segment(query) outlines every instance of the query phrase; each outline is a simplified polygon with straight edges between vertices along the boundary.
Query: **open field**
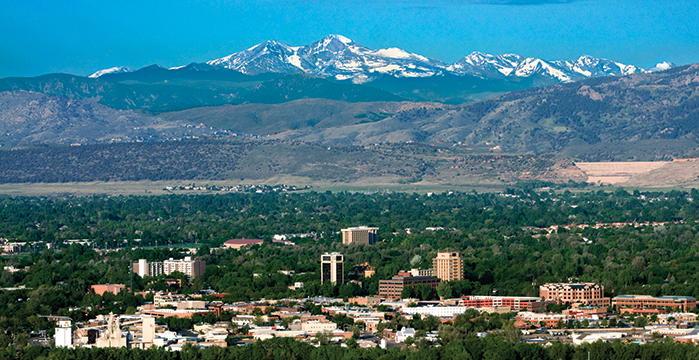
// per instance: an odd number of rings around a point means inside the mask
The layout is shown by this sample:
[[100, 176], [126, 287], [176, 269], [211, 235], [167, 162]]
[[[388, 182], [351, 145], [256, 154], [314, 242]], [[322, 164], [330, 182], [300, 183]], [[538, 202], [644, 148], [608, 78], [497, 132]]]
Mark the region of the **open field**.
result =
[[365, 179], [356, 182], [344, 183], [320, 182], [298, 177], [281, 177], [260, 181], [218, 180], [196, 180], [128, 181], [100, 182], [37, 183], [22, 183], [0, 184], [0, 195], [37, 196], [66, 194], [87, 196], [100, 194], [117, 195], [156, 195], [179, 194], [223, 194], [227, 192], [205, 191], [166, 191], [164, 187], [192, 184], [226, 186], [257, 184], [281, 184], [302, 186], [309, 185], [313, 191], [342, 191], [371, 193], [385, 191], [426, 193], [431, 192], [464, 191], [492, 192], [505, 190], [505, 184], [491, 183], [481, 183], [443, 184], [426, 182], [403, 184], [387, 179]]

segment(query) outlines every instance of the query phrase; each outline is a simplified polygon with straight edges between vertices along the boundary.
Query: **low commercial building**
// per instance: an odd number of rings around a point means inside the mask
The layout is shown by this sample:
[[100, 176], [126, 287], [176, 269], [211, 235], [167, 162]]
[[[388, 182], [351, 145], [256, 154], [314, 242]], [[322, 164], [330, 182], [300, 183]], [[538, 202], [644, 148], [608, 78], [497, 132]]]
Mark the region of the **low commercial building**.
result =
[[247, 239], [243, 238], [241, 239], [231, 239], [224, 242], [223, 247], [227, 248], [239, 250], [245, 247], [255, 246], [257, 245], [261, 245], [265, 242], [260, 239]]
[[604, 297], [604, 286], [594, 283], [548, 283], [540, 286], [539, 291], [539, 296], [545, 301], [550, 301], [559, 303], [592, 305], [599, 306], [609, 306], [610, 302], [609, 298]]
[[316, 334], [321, 333], [332, 332], [337, 329], [337, 324], [333, 322], [325, 320], [311, 320], [307, 321], [301, 321], [301, 330], [309, 334]]
[[515, 327], [519, 328], [538, 327], [544, 326], [550, 328], [557, 327], [561, 323], [565, 321], [571, 317], [563, 314], [524, 312], [519, 312], [515, 319]]
[[544, 310], [545, 304], [540, 297], [498, 296], [465, 296], [461, 298], [460, 304], [463, 306], [473, 308], [506, 308], [510, 311], [526, 311], [539, 312]]
[[660, 313], [677, 311], [688, 312], [696, 308], [696, 298], [688, 296], [665, 296], [655, 297], [647, 295], [621, 295], [612, 298], [612, 306], [616, 308], [623, 313], [638, 313], [652, 312]]
[[385, 279], [379, 280], [378, 296], [382, 298], [395, 300], [396, 299], [400, 299], [405, 288], [418, 286], [420, 285], [424, 285], [436, 288], [440, 281], [438, 278], [431, 276], [414, 276], [407, 272], [401, 272], [390, 279]]
[[415, 307], [406, 307], [402, 308], [401, 313], [410, 316], [416, 315], [425, 316], [432, 316], [440, 318], [454, 318], [454, 317], [465, 313], [469, 308], [462, 306], [417, 306]]
[[375, 275], [375, 268], [371, 266], [367, 261], [363, 263], [357, 264], [350, 269], [349, 276], [352, 279], [361, 279], [370, 278]]
[[360, 227], [353, 227], [341, 229], [342, 239], [342, 245], [369, 245], [375, 243], [378, 239], [378, 227], [358, 226]]
[[697, 323], [697, 319], [698, 315], [694, 313], [682, 312], [680, 313], [672, 313], [660, 314], [657, 316], [659, 324], [673, 324], [692, 325]]

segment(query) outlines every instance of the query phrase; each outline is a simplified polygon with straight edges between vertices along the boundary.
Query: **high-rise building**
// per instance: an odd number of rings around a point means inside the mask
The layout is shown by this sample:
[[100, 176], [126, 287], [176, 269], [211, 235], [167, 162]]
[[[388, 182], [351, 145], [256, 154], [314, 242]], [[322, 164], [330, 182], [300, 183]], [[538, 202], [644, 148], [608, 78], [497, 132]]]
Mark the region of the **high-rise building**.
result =
[[367, 245], [375, 243], [378, 239], [378, 227], [373, 227], [361, 226], [359, 227], [353, 227], [341, 229], [342, 237], [342, 241], [343, 245], [357, 244], [358, 245]]
[[172, 258], [161, 262], [150, 262], [144, 259], [140, 259], [132, 264], [132, 271], [141, 277], [150, 276], [169, 275], [174, 272], [180, 272], [192, 278], [202, 276], [205, 270], [205, 262], [190, 257], [186, 257], [183, 259], [178, 259], [176, 260]]
[[323, 284], [327, 282], [337, 285], [344, 284], [344, 258], [342, 254], [335, 252], [330, 253], [325, 253], [321, 255], [321, 283]]
[[463, 260], [459, 252], [439, 252], [433, 260], [433, 264], [434, 276], [443, 281], [456, 281], [464, 279], [464, 269]]
[[164, 274], [163, 269], [163, 262], [150, 262], [145, 259], [140, 259], [132, 264], [132, 271], [141, 277], [151, 276], [152, 277], [159, 276]]
[[205, 268], [205, 264], [202, 260], [194, 259], [188, 256], [183, 259], [174, 260], [173, 258], [163, 261], [163, 270], [164, 274], [168, 275], [174, 272], [179, 272], [184, 274], [192, 278], [196, 278], [202, 276], [204, 272]]

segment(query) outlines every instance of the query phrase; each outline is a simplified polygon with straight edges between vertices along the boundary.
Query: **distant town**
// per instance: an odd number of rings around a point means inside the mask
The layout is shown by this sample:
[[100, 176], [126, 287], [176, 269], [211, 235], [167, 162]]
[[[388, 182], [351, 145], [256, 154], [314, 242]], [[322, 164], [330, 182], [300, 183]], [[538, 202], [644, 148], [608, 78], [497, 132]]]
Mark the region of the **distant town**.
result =
[[[177, 292], [184, 282], [195, 281], [204, 274], [207, 264], [195, 255], [159, 260], [139, 259], [131, 264], [131, 272], [144, 280], [164, 277], [168, 290], [150, 290], [138, 294], [152, 300], [128, 313], [112, 313], [77, 322], [69, 317], [50, 314], [41, 315], [55, 323], [53, 339], [36, 339], [60, 348], [160, 348], [177, 351], [187, 347], [218, 347], [243, 346], [273, 338], [291, 338], [317, 346], [330, 343], [363, 348], [388, 348], [409, 346], [417, 343], [438, 345], [440, 340], [439, 324], [452, 324], [460, 318], [475, 319], [483, 316], [510, 320], [518, 341], [533, 344], [565, 343], [575, 345], [612, 341], [642, 344], [668, 339], [680, 343], [699, 344], [696, 298], [680, 294], [659, 295], [627, 294], [607, 298], [604, 286], [594, 282], [565, 281], [538, 285], [538, 296], [523, 296], [518, 294], [468, 295], [445, 298], [449, 285], [464, 280], [464, 260], [459, 252], [444, 248], [432, 260], [432, 267], [399, 270], [392, 278], [379, 279], [378, 294], [341, 298], [319, 296], [295, 298], [266, 299], [229, 303], [223, 301], [226, 295], [213, 289], [189, 293]], [[348, 283], [358, 283], [376, 276], [376, 269], [369, 263], [347, 263], [342, 248], [359, 246], [368, 251], [380, 240], [377, 227], [358, 226], [341, 229], [337, 251], [322, 253], [318, 261], [321, 284], [336, 286]], [[264, 244], [264, 240], [240, 238], [226, 241], [221, 248], [208, 251], [253, 251]], [[90, 291], [98, 296], [113, 295], [131, 291], [128, 283], [91, 284]], [[25, 244], [4, 242], [3, 253], [20, 252]], [[192, 326], [183, 328], [176, 320], [200, 320], [206, 318], [219, 319], [212, 322], [186, 322]], [[439, 294], [436, 300], [421, 300], [421, 292]], [[296, 282], [288, 288], [295, 291], [304, 288], [304, 282]], [[496, 329], [477, 332], [478, 337], [487, 336]], [[417, 321], [425, 325], [416, 329], [408, 324]], [[22, 271], [5, 267], [5, 271]], [[287, 241], [281, 235], [276, 241]]]

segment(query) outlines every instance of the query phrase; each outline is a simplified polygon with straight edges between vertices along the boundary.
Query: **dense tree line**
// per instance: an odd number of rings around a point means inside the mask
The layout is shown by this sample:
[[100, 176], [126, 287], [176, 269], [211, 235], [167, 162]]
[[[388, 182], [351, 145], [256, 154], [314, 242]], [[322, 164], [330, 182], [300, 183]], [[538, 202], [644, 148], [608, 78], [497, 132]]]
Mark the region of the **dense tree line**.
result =
[[491, 336], [482, 339], [472, 336], [467, 336], [439, 347], [419, 346], [405, 349], [393, 348], [388, 350], [348, 348], [331, 345], [316, 347], [289, 339], [276, 339], [259, 342], [249, 346], [239, 347], [199, 349], [190, 348], [177, 353], [158, 349], [142, 350], [110, 349], [53, 349], [34, 347], [15, 348], [10, 346], [0, 350], [0, 359], [20, 359], [75, 360], [92, 359], [115, 360], [127, 359], [140, 360], [220, 360], [235, 359], [290, 360], [299, 359], [318, 360], [322, 359], [407, 360], [469, 359], [476, 360], [583, 360], [587, 359], [596, 360], [610, 359], [629, 360], [641, 359], [648, 360], [659, 360], [663, 359], [682, 360], [699, 358], [699, 347], [669, 342], [657, 342], [643, 345], [616, 343], [596, 343], [589, 345], [575, 346], [558, 343], [548, 347], [511, 342], [501, 337]]

